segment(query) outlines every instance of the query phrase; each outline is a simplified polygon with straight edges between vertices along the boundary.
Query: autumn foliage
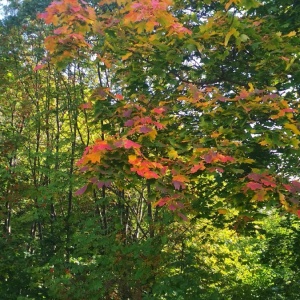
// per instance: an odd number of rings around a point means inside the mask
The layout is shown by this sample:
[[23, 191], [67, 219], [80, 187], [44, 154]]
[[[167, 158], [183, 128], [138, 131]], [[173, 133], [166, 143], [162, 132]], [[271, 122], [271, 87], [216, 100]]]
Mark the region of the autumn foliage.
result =
[[0, 244], [4, 259], [0, 259], [0, 293], [4, 299], [146, 299], [170, 300], [201, 299], [299, 299], [300, 273], [300, 202], [299, 159], [300, 155], [299, 98], [300, 75], [299, 52], [300, 5], [297, 1], [219, 0], [190, 1], [172, 0], [63, 0], [59, 1], [37, 0], [19, 1], [11, 0], [5, 11], [8, 15], [1, 21], [0, 70], [0, 220], [3, 232]]
[[[149, 181], [156, 196], [153, 205], [166, 206], [171, 210], [188, 211], [193, 201], [199, 201], [195, 189], [199, 180], [206, 176], [224, 177], [222, 174], [239, 174], [230, 179], [232, 187], [231, 198], [237, 193], [243, 193], [252, 202], [263, 202], [276, 198], [285, 209], [296, 214], [299, 206], [289, 200], [295, 190], [288, 185], [289, 178], [281, 178], [280, 174], [273, 174], [268, 165], [249, 157], [245, 148], [259, 145], [269, 153], [284, 145], [298, 149], [299, 145], [299, 133], [295, 118], [297, 111], [294, 105], [275, 92], [255, 88], [250, 81], [247, 86], [238, 88], [234, 95], [212, 86], [206, 85], [201, 87], [177, 77], [176, 88], [171, 95], [165, 95], [152, 101], [151, 91], [146, 95], [139, 91], [133, 93], [126, 90], [126, 81], [139, 70], [135, 71], [130, 67], [136, 56], [140, 55], [151, 61], [154, 52], [164, 47], [168, 51], [175, 47], [178, 53], [190, 44], [202, 52], [201, 40], [218, 33], [210, 31], [216, 26], [210, 23], [214, 17], [210, 18], [206, 26], [198, 33], [190, 23], [187, 28], [172, 13], [172, 1], [118, 1], [114, 4], [110, 1], [101, 1], [98, 6], [113, 5], [119, 9], [97, 15], [96, 10], [83, 1], [54, 1], [39, 17], [47, 23], [54, 25], [53, 35], [46, 38], [45, 45], [53, 62], [65, 61], [72, 57], [78, 59], [78, 53], [97, 54], [97, 59], [109, 69], [122, 68], [123, 63], [128, 70], [126, 76], [119, 84], [120, 93], [114, 94], [114, 88], [107, 86], [99, 99], [94, 94], [87, 104], [82, 104], [82, 109], [91, 109], [97, 100], [111, 103], [111, 119], [107, 122], [118, 122], [119, 132], [113, 135], [104, 133], [102, 139], [87, 147], [82, 157], [77, 164], [83, 172], [98, 174], [102, 181], [114, 181], [116, 173], [124, 186], [141, 178]], [[228, 48], [230, 39], [234, 36], [239, 49], [252, 41], [233, 26], [225, 33], [224, 46]], [[95, 36], [104, 39], [103, 48], [99, 49], [88, 41]], [[269, 137], [277, 132], [280, 127], [281, 136], [276, 142]], [[226, 23], [226, 12], [219, 16], [218, 23]], [[233, 126], [222, 127], [223, 119], [232, 121]], [[260, 32], [260, 22], [250, 19], [246, 22], [257, 22], [256, 32]], [[224, 4], [227, 11], [233, 3], [239, 4], [235, 1], [230, 1]], [[200, 122], [192, 127], [185, 120], [194, 120]], [[226, 175], [223, 182], [225, 187], [228, 179]], [[293, 181], [292, 186], [298, 185], [297, 181]], [[153, 77], [160, 74], [148, 74]], [[242, 124], [234, 127], [234, 123]], [[208, 123], [201, 127], [202, 122]], [[248, 172], [244, 169], [247, 164]]]

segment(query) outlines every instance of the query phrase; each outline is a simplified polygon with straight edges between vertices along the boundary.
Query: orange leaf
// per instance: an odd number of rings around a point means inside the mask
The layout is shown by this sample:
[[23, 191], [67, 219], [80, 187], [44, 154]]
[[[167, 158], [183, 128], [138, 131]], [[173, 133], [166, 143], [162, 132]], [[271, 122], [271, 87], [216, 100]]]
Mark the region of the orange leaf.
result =
[[195, 173], [199, 170], [204, 170], [206, 168], [203, 162], [198, 163], [200, 164], [195, 165], [192, 167], [190, 172], [193, 173]]
[[88, 154], [85, 156], [87, 160], [91, 162], [92, 163], [98, 163], [96, 162], [100, 163], [100, 153], [98, 152], [94, 152], [96, 153], [92, 153]]

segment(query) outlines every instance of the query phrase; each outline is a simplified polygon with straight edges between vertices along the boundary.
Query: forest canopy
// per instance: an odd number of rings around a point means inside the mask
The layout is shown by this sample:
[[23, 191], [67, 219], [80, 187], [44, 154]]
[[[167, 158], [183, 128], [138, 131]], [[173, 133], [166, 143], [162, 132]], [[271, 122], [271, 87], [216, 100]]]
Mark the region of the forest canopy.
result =
[[0, 207], [2, 258], [0, 262], [0, 293], [6, 299], [219, 299], [300, 299], [299, 284], [300, 208], [299, 152], [300, 35], [300, 5], [295, 1], [219, 0], [191, 1], [173, 0], [104, 0], [100, 1], [66, 0], [59, 1], [11, 0], [5, 6], [0, 28]]

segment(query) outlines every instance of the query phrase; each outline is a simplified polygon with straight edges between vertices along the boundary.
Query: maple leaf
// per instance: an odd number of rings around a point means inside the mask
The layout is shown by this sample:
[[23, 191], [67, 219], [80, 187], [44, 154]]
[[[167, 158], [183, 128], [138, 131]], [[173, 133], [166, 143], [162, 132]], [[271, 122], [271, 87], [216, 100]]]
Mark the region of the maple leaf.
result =
[[239, 95], [240, 98], [243, 99], [247, 98], [249, 96], [249, 92], [245, 91], [247, 90], [242, 90]]
[[170, 197], [164, 197], [160, 199], [155, 203], [154, 202], [154, 206], [158, 206], [163, 207], [161, 206], [167, 205], [165, 204], [172, 200], [172, 198]]
[[296, 181], [291, 181], [291, 183], [289, 184], [283, 184], [283, 185], [289, 192], [294, 193], [300, 192], [300, 182]]
[[124, 144], [123, 144], [125, 149], [129, 149], [131, 148], [136, 149], [141, 147], [141, 145], [132, 141], [127, 139], [128, 140], [124, 140]]
[[182, 220], [187, 222], [189, 220], [188, 217], [180, 212], [177, 213], [177, 214]]
[[112, 147], [106, 142], [108, 141], [101, 140], [97, 140], [93, 147], [92, 148], [92, 152], [94, 152], [106, 150], [112, 150]]
[[140, 128], [140, 132], [143, 133], [148, 133], [152, 131], [152, 128], [147, 126], [143, 126]]
[[154, 129], [151, 130], [151, 131], [144, 135], [148, 137], [149, 137], [150, 141], [156, 140], [155, 139], [157, 135], [157, 131]]
[[76, 191], [75, 194], [77, 196], [84, 194], [88, 186], [89, 185], [86, 185]]
[[266, 196], [266, 190], [262, 189], [260, 190], [258, 190], [252, 199], [255, 200], [260, 201], [264, 201]]
[[153, 109], [152, 108], [152, 112], [157, 114], [160, 115], [164, 113], [165, 112], [165, 108], [163, 107], [158, 107]]
[[189, 179], [182, 175], [176, 175], [174, 176], [173, 176], [172, 180], [173, 186], [174, 184], [175, 189], [179, 190], [180, 188], [184, 189], [186, 187], [184, 183], [187, 182], [189, 182]]
[[124, 126], [129, 127], [133, 126], [134, 125], [134, 121], [132, 120], [127, 120], [124, 124]]
[[174, 211], [177, 209], [177, 206], [173, 203], [169, 205], [168, 208], [169, 210]]
[[85, 157], [87, 161], [90, 161], [92, 163], [100, 163], [100, 154], [99, 152], [95, 152], [93, 153], [87, 154]]
[[173, 148], [169, 150], [168, 153], [168, 157], [171, 159], [176, 159], [178, 156], [178, 152], [174, 149]]
[[84, 103], [79, 106], [81, 109], [92, 109], [93, 105], [92, 106], [92, 102], [86, 102], [88, 103]]
[[129, 155], [128, 159], [129, 163], [136, 165], [141, 161], [141, 158], [137, 158], [137, 156], [135, 155]]
[[130, 117], [133, 110], [131, 109], [127, 109], [129, 110], [124, 110], [123, 113], [123, 117], [129, 118]]
[[261, 176], [263, 175], [255, 173], [251, 173], [247, 175], [248, 178], [255, 181], [261, 181], [259, 180], [263, 177]]
[[201, 162], [197, 164], [192, 167], [190, 171], [191, 173], [195, 173], [199, 170], [205, 170], [206, 167], [205, 166], [203, 162]]
[[116, 94], [115, 97], [117, 100], [124, 100], [124, 99], [123, 95], [119, 94]]
[[226, 156], [221, 154], [217, 154], [216, 159], [224, 163], [229, 162], [233, 162], [234, 160], [234, 158], [230, 156]]
[[259, 181], [265, 185], [265, 186], [276, 187], [276, 183], [273, 181], [269, 179], [261, 179], [261, 181]]
[[96, 184], [99, 189], [103, 187], [110, 187], [111, 185], [111, 181], [102, 181], [98, 180]]
[[157, 122], [154, 122], [154, 126], [155, 125], [157, 129], [164, 129], [165, 127], [165, 125], [161, 123]]
[[203, 157], [206, 163], [210, 163], [213, 162], [214, 158], [215, 158], [215, 154], [211, 152], [209, 153], [204, 155]]
[[262, 184], [255, 182], [248, 182], [246, 186], [250, 189], [253, 190], [259, 190], [263, 188]]
[[159, 176], [156, 172], [149, 170], [142, 171], [144, 170], [138, 170], [137, 173], [141, 176], [147, 179], [155, 179], [159, 178]]
[[36, 72], [41, 69], [42, 69], [47, 65], [41, 64], [40, 64], [36, 65], [36, 66], [33, 70]]

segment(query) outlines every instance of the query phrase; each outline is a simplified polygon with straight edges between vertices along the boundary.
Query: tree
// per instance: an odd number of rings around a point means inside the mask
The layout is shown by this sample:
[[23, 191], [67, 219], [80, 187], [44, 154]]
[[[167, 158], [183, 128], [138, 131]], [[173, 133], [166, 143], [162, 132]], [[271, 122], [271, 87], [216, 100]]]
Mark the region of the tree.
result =
[[[73, 0], [54, 1], [38, 17], [46, 22], [45, 30], [53, 30], [45, 38], [45, 58], [35, 57], [30, 72], [22, 64], [18, 67], [26, 71], [26, 81], [40, 83], [31, 90], [25, 89], [25, 95], [33, 95], [29, 105], [36, 111], [26, 122], [23, 136], [30, 137], [26, 149], [17, 151], [27, 168], [19, 173], [33, 175], [26, 197], [33, 207], [28, 212], [34, 233], [38, 231], [40, 244], [32, 244], [41, 254], [35, 255], [30, 245], [32, 257], [40, 262], [33, 261], [31, 275], [43, 289], [43, 296], [55, 299], [180, 299], [233, 299], [247, 296], [251, 298], [273, 295], [275, 281], [282, 287], [287, 283], [274, 275], [274, 269], [263, 264], [273, 255], [267, 250], [248, 255], [261, 246], [268, 250], [268, 244], [260, 237], [273, 235], [272, 230], [262, 231], [275, 207], [298, 224], [300, 184], [297, 180], [298, 171], [290, 166], [299, 164], [299, 116], [298, 83], [291, 74], [299, 72], [297, 20], [293, 17], [297, 5], [279, 1], [203, 1], [115, 1], [88, 2]], [[292, 265], [284, 269], [282, 278], [290, 278]], [[297, 290], [292, 295], [283, 287], [281, 297], [297, 296]], [[284, 15], [276, 9], [277, 5], [285, 6]], [[288, 232], [296, 242], [299, 238], [296, 232]], [[273, 254], [287, 257], [287, 251]], [[26, 153], [34, 144], [35, 153]], [[25, 207], [19, 206], [20, 215], [26, 211]], [[21, 75], [17, 72], [11, 84]], [[57, 180], [64, 173], [68, 178]], [[276, 230], [274, 240], [281, 235]], [[18, 217], [15, 222], [25, 223]], [[11, 286], [2, 288], [12, 291]], [[31, 40], [26, 35], [24, 42]]]

